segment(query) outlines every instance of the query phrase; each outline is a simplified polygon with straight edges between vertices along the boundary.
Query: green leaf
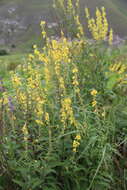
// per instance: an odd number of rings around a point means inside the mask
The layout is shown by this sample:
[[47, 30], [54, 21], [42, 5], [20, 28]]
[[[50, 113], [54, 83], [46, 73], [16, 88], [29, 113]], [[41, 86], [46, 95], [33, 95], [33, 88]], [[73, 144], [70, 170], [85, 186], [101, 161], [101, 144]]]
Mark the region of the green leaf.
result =
[[112, 74], [108, 80], [107, 84], [107, 88], [108, 90], [112, 90], [117, 81], [118, 77], [118, 75], [117, 74], [113, 74], [113, 76]]
[[20, 180], [13, 179], [13, 182], [17, 184], [21, 187], [24, 187], [24, 182], [18, 181]]
[[33, 189], [38, 187], [38, 189], [41, 184], [42, 182], [43, 181], [37, 178], [36, 179], [35, 177], [34, 182], [32, 186], [32, 190]]

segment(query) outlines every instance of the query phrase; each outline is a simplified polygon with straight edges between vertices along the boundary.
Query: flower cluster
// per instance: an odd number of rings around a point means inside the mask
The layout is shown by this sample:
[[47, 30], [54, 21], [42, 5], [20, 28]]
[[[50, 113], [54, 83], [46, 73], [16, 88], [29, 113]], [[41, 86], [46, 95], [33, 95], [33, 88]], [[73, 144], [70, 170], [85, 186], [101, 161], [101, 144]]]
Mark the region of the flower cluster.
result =
[[[61, 30], [61, 37], [58, 39], [49, 39], [45, 31], [46, 22], [42, 21], [40, 25], [42, 29], [42, 36], [45, 41], [45, 46], [40, 50], [39, 46], [33, 45], [33, 54], [29, 54], [27, 61], [24, 65], [19, 65], [15, 71], [11, 73], [11, 84], [12, 90], [10, 94], [6, 92], [2, 91], [2, 97], [0, 100], [1, 105], [7, 105], [7, 111], [10, 110], [13, 114], [9, 116], [13, 118], [15, 125], [17, 125], [17, 121], [21, 120], [20, 126], [24, 135], [24, 141], [29, 141], [28, 137], [28, 126], [33, 125], [38, 131], [37, 133], [39, 136], [42, 130], [49, 130], [47, 135], [51, 136], [52, 132], [51, 131], [52, 128], [59, 128], [60, 131], [62, 131], [62, 135], [66, 132], [72, 127], [73, 129], [78, 131], [82, 130], [83, 122], [79, 120], [80, 116], [84, 118], [85, 103], [84, 98], [87, 94], [88, 91], [85, 92], [84, 83], [89, 82], [88, 76], [84, 75], [82, 68], [88, 67], [86, 62], [83, 66], [80, 62], [83, 58], [85, 49], [86, 41], [85, 39], [82, 39], [83, 33], [83, 29], [80, 23], [78, 16], [74, 15], [75, 20], [78, 26], [78, 38], [74, 40], [67, 39]], [[93, 24], [95, 20], [91, 20], [89, 14], [88, 9], [86, 9], [86, 13], [90, 29], [96, 39], [104, 39], [108, 31], [107, 24], [106, 16], [104, 8], [102, 8], [102, 13], [98, 8], [96, 11], [96, 15], [97, 19], [96, 22], [96, 26]], [[74, 139], [72, 145], [72, 151], [76, 152], [78, 147], [80, 144], [81, 137], [80, 134], [75, 134], [77, 135], [70, 140]], [[117, 65], [113, 65], [110, 69], [111, 73], [117, 70], [120, 75], [126, 70], [125, 66], [121, 64]], [[96, 89], [91, 90], [92, 101], [91, 105], [96, 111], [97, 103], [97, 95], [98, 93]], [[72, 7], [72, 1], [68, 1], [68, 12]], [[81, 109], [79, 111], [77, 105], [80, 105]], [[93, 25], [95, 27], [93, 31], [92, 29]], [[92, 57], [93, 57], [93, 54], [88, 54]], [[23, 122], [26, 124], [22, 127]], [[87, 58], [83, 61], [87, 62]], [[84, 77], [82, 80], [82, 74]], [[21, 110], [18, 112], [15, 110]], [[3, 90], [3, 87], [0, 88]]]
[[97, 93], [98, 93], [96, 89], [93, 89], [91, 92], [92, 97], [93, 95], [92, 107], [95, 107], [97, 104], [96, 97]]
[[127, 82], [127, 73], [126, 75], [127, 71], [127, 65], [126, 64], [121, 61], [123, 60], [116, 62], [111, 64], [109, 68], [109, 72], [108, 75], [113, 76], [117, 76], [115, 77], [116, 79], [116, 83], [119, 83], [119, 85], [124, 84], [126, 84]]
[[81, 135], [79, 134], [77, 134], [73, 142], [73, 152], [77, 152], [77, 148], [79, 147], [81, 139]]
[[88, 8], [85, 8], [86, 17], [88, 20], [88, 27], [94, 39], [98, 41], [99, 40], [105, 40], [108, 35], [109, 32], [109, 44], [112, 44], [113, 36], [113, 30], [111, 29], [109, 30], [108, 22], [106, 16], [106, 12], [104, 7], [102, 7], [100, 11], [99, 8], [96, 8], [96, 17], [95, 19], [90, 17], [90, 14]]
[[67, 121], [70, 121], [70, 123], [75, 125], [76, 123], [73, 111], [72, 106], [72, 102], [70, 98], [65, 98], [65, 100], [64, 98], [62, 102], [61, 115], [61, 121], [64, 125], [65, 126]]

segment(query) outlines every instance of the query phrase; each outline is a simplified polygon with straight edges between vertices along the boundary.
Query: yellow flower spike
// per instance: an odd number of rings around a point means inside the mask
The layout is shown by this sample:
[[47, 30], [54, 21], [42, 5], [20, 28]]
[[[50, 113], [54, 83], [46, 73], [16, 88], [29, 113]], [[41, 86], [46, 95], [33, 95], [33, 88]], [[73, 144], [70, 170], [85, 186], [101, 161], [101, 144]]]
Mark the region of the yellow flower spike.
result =
[[16, 97], [20, 104], [23, 104], [24, 108], [27, 106], [27, 97], [25, 93], [20, 91], [19, 92], [18, 90], [17, 95]]
[[3, 101], [3, 98], [0, 98], [0, 105]]
[[79, 0], [76, 0], [76, 3], [75, 4], [78, 9], [79, 7]]
[[120, 74], [124, 73], [126, 69], [126, 66], [124, 65], [123, 64], [118, 72]]
[[8, 104], [9, 100], [8, 99], [8, 95], [5, 91], [3, 94], [3, 101], [2, 99], [3, 105], [4, 105]]
[[56, 63], [60, 62], [59, 63], [64, 61], [65, 62], [69, 62], [70, 56], [69, 58], [70, 53], [69, 48], [69, 44], [66, 38], [64, 36], [60, 41], [54, 40], [51, 41], [51, 46], [53, 47], [50, 47], [50, 51], [49, 52], [52, 60]]
[[109, 33], [109, 45], [112, 45], [113, 39], [113, 30], [111, 29]]
[[117, 64], [112, 64], [109, 69], [110, 71], [114, 72], [118, 71], [116, 70]]
[[101, 8], [103, 15], [104, 16], [106, 16], [105, 7], [104, 6], [102, 7]]
[[72, 14], [72, 10], [74, 10], [72, 2], [72, 0], [68, 0], [67, 3], [67, 9], [68, 13]]
[[59, 80], [60, 84], [60, 88], [65, 91], [65, 86], [63, 77], [60, 77]]
[[100, 32], [100, 30], [101, 30], [103, 26], [102, 25], [102, 16], [100, 11], [97, 7], [96, 9], [96, 23], [98, 28], [98, 32]]
[[73, 111], [72, 107], [71, 103], [72, 105], [72, 102], [70, 98], [65, 98], [64, 100], [63, 98], [61, 105], [62, 103], [61, 114], [61, 119], [62, 123], [66, 123], [67, 120], [69, 120], [71, 124], [74, 124], [75, 126], [76, 122]]
[[121, 62], [114, 64], [116, 65], [115, 70], [116, 71], [117, 71], [122, 67], [122, 63]]
[[77, 15], [73, 18], [75, 18], [75, 20], [77, 27], [78, 30], [77, 37], [80, 38], [84, 35], [83, 27], [80, 21], [79, 16], [80, 15]]
[[72, 148], [73, 146], [73, 152], [77, 152], [77, 148], [79, 147], [80, 143], [76, 140], [74, 140], [73, 143]]
[[18, 77], [15, 73], [12, 78], [12, 80], [13, 86], [17, 86], [17, 87], [21, 85], [21, 81], [20, 77]]
[[40, 120], [35, 120], [35, 122], [39, 125], [43, 125], [43, 122]]
[[104, 40], [107, 36], [109, 28], [108, 27], [108, 22], [106, 16], [105, 8], [103, 7], [102, 6], [101, 10], [98, 8], [96, 8], [96, 18], [94, 19], [95, 18], [90, 18], [90, 16], [88, 8], [85, 9], [86, 17], [88, 20], [88, 27], [90, 32], [91, 32], [93, 39], [98, 40]]
[[85, 10], [85, 14], [87, 19], [89, 19], [90, 16], [89, 11], [89, 10], [86, 6]]
[[49, 115], [46, 111], [45, 115], [45, 119], [48, 123], [49, 121]]
[[80, 92], [78, 78], [78, 74], [77, 76], [78, 72], [78, 69], [75, 65], [74, 68], [72, 70], [73, 75], [72, 79], [73, 79], [72, 83], [74, 86], [74, 90], [78, 95], [79, 97], [80, 95], [80, 93], [78, 92]]

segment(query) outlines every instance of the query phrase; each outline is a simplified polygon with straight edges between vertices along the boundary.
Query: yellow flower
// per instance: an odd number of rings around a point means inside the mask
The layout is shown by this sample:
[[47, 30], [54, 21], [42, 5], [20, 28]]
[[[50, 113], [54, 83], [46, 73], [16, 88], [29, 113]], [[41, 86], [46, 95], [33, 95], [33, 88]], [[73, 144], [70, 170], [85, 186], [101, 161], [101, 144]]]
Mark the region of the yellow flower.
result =
[[40, 120], [35, 120], [38, 125], [43, 125], [43, 122]]
[[[78, 86], [79, 84], [80, 83], [76, 80], [74, 80], [72, 84], [75, 86]], [[75, 78], [74, 77], [74, 79], [75, 79]]]
[[97, 103], [97, 101], [95, 99], [92, 103], [92, 107], [95, 107]]
[[78, 71], [79, 70], [75, 67], [72, 71], [73, 73], [77, 73]]
[[30, 54], [29, 53], [28, 60], [30, 61], [34, 59], [34, 55]]
[[104, 111], [102, 114], [102, 117], [106, 117], [104, 116], [106, 115]]
[[47, 32], [43, 31], [41, 33], [44, 39], [46, 37], [46, 33]]
[[45, 21], [41, 21], [40, 26], [42, 26], [46, 24], [46, 22]]
[[92, 97], [93, 96], [96, 96], [98, 92], [96, 91], [98, 90], [93, 89], [91, 92]]
[[12, 119], [15, 120], [16, 120], [16, 118], [13, 114], [12, 116]]
[[23, 106], [26, 106], [27, 102], [27, 95], [23, 92], [19, 91], [18, 93], [17, 91], [17, 97], [16, 98], [18, 99], [19, 103], [23, 104]]
[[4, 105], [8, 104], [9, 100], [8, 99], [8, 95], [5, 91], [3, 94], [3, 103]]
[[122, 65], [119, 71], [117, 72], [120, 74], [124, 73], [127, 68], [125, 65]]
[[74, 140], [73, 143], [72, 148], [73, 146], [73, 152], [76, 152], [77, 151], [77, 147], [81, 144], [76, 140]]
[[81, 137], [79, 133], [78, 135], [76, 135], [75, 139], [77, 140], [81, 140]]
[[36, 49], [37, 47], [37, 45], [33, 45], [33, 48]]
[[12, 82], [14, 86], [20, 86], [21, 85], [21, 81], [20, 77], [18, 77], [15, 73], [12, 78]]

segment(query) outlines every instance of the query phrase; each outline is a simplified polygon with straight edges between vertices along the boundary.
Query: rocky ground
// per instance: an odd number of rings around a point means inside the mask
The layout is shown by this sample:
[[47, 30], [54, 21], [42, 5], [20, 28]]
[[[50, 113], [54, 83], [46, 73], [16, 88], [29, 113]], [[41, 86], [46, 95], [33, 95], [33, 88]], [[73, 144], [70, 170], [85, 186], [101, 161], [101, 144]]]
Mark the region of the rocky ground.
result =
[[13, 47], [14, 47], [19, 43], [27, 39], [28, 40], [30, 40], [33, 34], [37, 36], [39, 33], [39, 26], [40, 20], [42, 20], [49, 19], [51, 12], [49, 7], [48, 0], [36, 0], [36, 4], [34, 0], [31, 0], [31, 4], [29, 3], [30, 1], [29, 0], [17, 1], [11, 0], [13, 1], [6, 1], [0, 4], [0, 46], [6, 46], [10, 45]]

